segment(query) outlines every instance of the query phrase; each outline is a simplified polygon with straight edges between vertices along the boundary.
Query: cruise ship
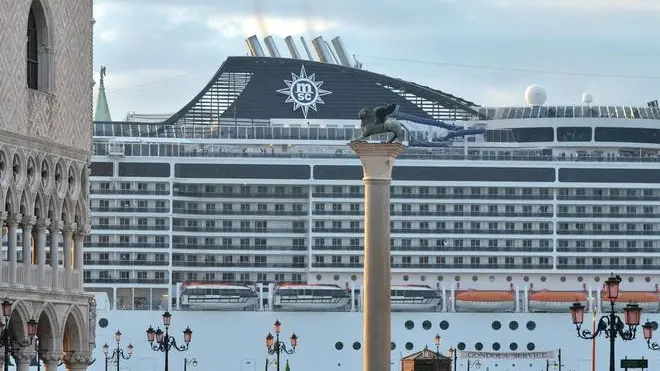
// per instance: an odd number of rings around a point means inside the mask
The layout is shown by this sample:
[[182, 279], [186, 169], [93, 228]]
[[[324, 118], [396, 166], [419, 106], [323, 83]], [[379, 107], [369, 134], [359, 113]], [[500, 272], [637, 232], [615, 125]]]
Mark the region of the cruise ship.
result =
[[[181, 110], [165, 115], [130, 114], [124, 121], [111, 121], [102, 75], [95, 121], [90, 184], [93, 232], [86, 242], [84, 284], [97, 297], [97, 358], [103, 359], [100, 344], [112, 342], [116, 330], [135, 347], [132, 359], [120, 361], [122, 370], [162, 370], [165, 355], [151, 350], [145, 332], [149, 326], [162, 327], [162, 312], [172, 312], [171, 330], [181, 345], [183, 331], [188, 325], [193, 332], [189, 350], [169, 353], [170, 367], [181, 370], [186, 360], [196, 359], [196, 371], [276, 369], [264, 339], [277, 319], [282, 323], [282, 339], [295, 332], [298, 337], [296, 353], [283, 356], [293, 370], [356, 371], [362, 366], [363, 187], [361, 162], [346, 144], [360, 135], [359, 109], [396, 103], [407, 130], [407, 149], [396, 161], [391, 189], [392, 370], [399, 370], [401, 358], [427, 348], [446, 356], [448, 349], [458, 349], [457, 369], [506, 370], [587, 370], [607, 368], [609, 346], [603, 335], [594, 342], [579, 339], [568, 308], [576, 301], [587, 306], [586, 328], [610, 306], [603, 283], [613, 273], [623, 277], [617, 307], [636, 302], [643, 308], [642, 321], [660, 322], [659, 289], [660, 253], [660, 110], [656, 101], [633, 106], [598, 106], [588, 92], [565, 106], [546, 106], [546, 90], [530, 85], [517, 107], [486, 107], [432, 87], [365, 70], [337, 37], [329, 43], [318, 36], [309, 48], [305, 40], [284, 39], [291, 57], [281, 56], [272, 37], [265, 38], [267, 54], [256, 36], [247, 39], [251, 56], [228, 57], [206, 85]], [[649, 350], [639, 328], [634, 341], [617, 340], [617, 358], [648, 358], [650, 369], [660, 369], [660, 353]], [[90, 369], [103, 370], [103, 362], [96, 362]], [[450, 135], [454, 127], [469, 135]]]

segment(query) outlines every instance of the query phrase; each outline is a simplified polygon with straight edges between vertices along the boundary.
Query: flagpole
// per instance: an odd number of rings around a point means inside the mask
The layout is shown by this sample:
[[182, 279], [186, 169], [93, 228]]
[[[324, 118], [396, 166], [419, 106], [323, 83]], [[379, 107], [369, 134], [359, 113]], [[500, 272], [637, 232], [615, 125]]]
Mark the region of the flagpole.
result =
[[[592, 364], [591, 371], [596, 371], [596, 338], [595, 336], [592, 340], [592, 350], [591, 354], [592, 358]], [[596, 329], [596, 315], [597, 307], [593, 305], [593, 298], [591, 299], [592, 303], [592, 333], [595, 333]]]

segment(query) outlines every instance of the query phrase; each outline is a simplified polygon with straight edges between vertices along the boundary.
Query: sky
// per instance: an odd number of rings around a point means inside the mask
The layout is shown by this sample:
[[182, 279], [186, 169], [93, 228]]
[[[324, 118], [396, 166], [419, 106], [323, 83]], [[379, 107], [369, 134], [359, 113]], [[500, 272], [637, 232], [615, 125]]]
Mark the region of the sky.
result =
[[548, 96], [547, 104], [579, 104], [583, 92], [591, 93], [595, 104], [645, 106], [648, 101], [660, 98], [660, 44], [657, 37], [660, 32], [660, 1], [655, 0], [253, 0], [95, 0], [94, 71], [97, 83], [100, 66], [107, 66], [106, 91], [113, 120], [123, 120], [128, 112], [149, 113], [174, 113], [189, 102], [206, 84], [228, 56], [248, 54], [245, 38], [256, 34], [263, 41], [265, 35], [274, 36], [281, 54], [287, 51], [283, 38], [288, 35], [305, 36], [311, 49], [311, 39], [322, 35], [328, 43], [334, 36], [341, 36], [349, 53], [355, 54], [365, 69], [433, 87], [485, 106], [524, 105], [524, 90], [530, 83], [544, 86]]

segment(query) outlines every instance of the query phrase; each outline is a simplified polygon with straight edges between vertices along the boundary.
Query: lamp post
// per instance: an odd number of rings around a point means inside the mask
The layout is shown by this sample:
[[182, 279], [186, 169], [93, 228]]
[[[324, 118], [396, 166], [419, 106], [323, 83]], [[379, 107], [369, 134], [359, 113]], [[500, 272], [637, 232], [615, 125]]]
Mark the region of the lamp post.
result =
[[164, 332], [159, 328], [155, 331], [151, 325], [146, 331], [148, 340], [152, 350], [166, 353], [165, 354], [165, 365], [164, 370], [169, 371], [169, 353], [171, 349], [174, 349], [181, 352], [189, 350], [189, 344], [191, 340], [192, 331], [188, 326], [183, 332], [185, 345], [179, 346], [177, 345], [174, 337], [169, 335], [169, 328], [171, 324], [171, 319], [172, 315], [167, 311], [163, 315], [163, 324], [165, 328]]
[[187, 371], [187, 366], [190, 365], [193, 367], [197, 367], [198, 363], [199, 362], [195, 359], [197, 358], [187, 359], [189, 358], [184, 358], [184, 371]]
[[276, 354], [276, 370], [280, 371], [280, 354], [283, 353], [289, 354], [293, 354], [297, 345], [297, 340], [298, 338], [294, 332], [290, 338], [291, 348], [288, 348], [284, 342], [280, 341], [280, 336], [281, 324], [278, 319], [274, 324], [275, 337], [269, 332], [266, 338], [266, 345], [269, 356], [270, 355]]
[[109, 346], [106, 342], [103, 347], [103, 352], [105, 356], [105, 371], [108, 371], [108, 361], [116, 362], [116, 370], [119, 371], [120, 367], [120, 359], [124, 359], [127, 360], [131, 358], [133, 351], [133, 346], [129, 343], [127, 350], [127, 354], [124, 354], [124, 350], [120, 348], [121, 332], [118, 330], [115, 334], [115, 339], [117, 345], [110, 356], [108, 356], [109, 350]]
[[656, 351], [660, 350], [660, 345], [656, 342], [651, 342], [652, 336], [653, 338], [653, 333], [656, 329], [653, 323], [647, 320], [645, 324], [643, 326], [642, 324], [644, 340], [645, 339], [646, 340], [648, 348], [652, 350]]
[[480, 369], [481, 365], [481, 362], [478, 360], [470, 361], [472, 360], [467, 360], [467, 371], [470, 371], [470, 367], [473, 366], [477, 369]]
[[33, 340], [37, 333], [37, 323], [34, 319], [30, 319], [27, 323], [28, 327], [28, 338], [21, 340], [10, 334], [10, 319], [12, 312], [12, 303], [6, 299], [1, 303], [3, 320], [0, 324], [0, 330], [1, 334], [0, 339], [0, 346], [4, 347], [4, 371], [9, 371], [9, 365], [10, 355], [12, 351], [17, 351], [32, 344]]
[[[636, 328], [639, 324], [642, 309], [636, 304], [629, 304], [623, 309], [625, 322], [616, 314], [615, 307], [616, 300], [619, 294], [619, 285], [621, 281], [621, 276], [612, 276], [605, 281], [608, 299], [610, 299], [610, 312], [599, 319], [595, 332], [585, 329], [580, 329], [584, 320], [585, 306], [578, 302], [575, 303], [570, 307], [573, 323], [576, 327], [578, 337], [591, 340], [603, 333], [610, 340], [609, 371], [615, 371], [615, 341], [618, 334], [623, 340], [631, 340], [635, 338]], [[625, 325], [629, 326], [624, 329]]]
[[454, 371], [457, 371], [457, 349], [454, 349], [453, 347], [448, 350], [449, 356], [449, 357], [454, 359], [452, 361], [453, 363], [453, 367]]

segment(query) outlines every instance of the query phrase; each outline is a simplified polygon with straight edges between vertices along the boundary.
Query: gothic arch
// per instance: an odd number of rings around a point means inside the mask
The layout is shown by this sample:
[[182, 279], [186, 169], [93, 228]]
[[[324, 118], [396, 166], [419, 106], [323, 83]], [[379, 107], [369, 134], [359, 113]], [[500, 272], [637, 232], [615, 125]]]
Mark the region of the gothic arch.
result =
[[19, 213], [23, 215], [24, 216], [28, 215], [32, 215], [34, 208], [30, 202], [31, 198], [28, 190], [24, 190], [22, 193], [20, 200], [19, 207]]
[[62, 205], [61, 212], [61, 216], [60, 220], [61, 220], [66, 224], [68, 224], [74, 222], [74, 215], [75, 209], [74, 211], [74, 206], [68, 195], [64, 198]]
[[10, 320], [10, 327], [15, 335], [20, 339], [25, 339], [27, 336], [27, 322], [31, 319], [29, 310], [26, 304], [21, 300], [15, 300], [12, 306], [13, 311]]
[[46, 216], [48, 218], [52, 220], [50, 221], [58, 221], [61, 215], [61, 204], [55, 195], [54, 195], [49, 198], [48, 206]]
[[47, 208], [44, 202], [45, 198], [43, 194], [40, 192], [37, 194], [35, 198], [33, 212], [32, 214], [36, 217], [41, 218], [45, 218]]
[[62, 333], [64, 351], [73, 351], [80, 352], [89, 350], [89, 346], [87, 338], [87, 334], [85, 317], [80, 309], [77, 305], [72, 305], [69, 309], [64, 318], [65, 318], [64, 324], [61, 330], [61, 335]]
[[76, 203], [75, 210], [74, 218], [74, 222], [78, 224], [79, 227], [85, 224], [87, 224], [87, 217], [85, 210], [83, 206], [83, 203], [79, 198]]
[[10, 214], [17, 213], [18, 213], [19, 208], [19, 204], [16, 198], [15, 191], [13, 187], [8, 187], [7, 192], [6, 190], [4, 210], [5, 211]]
[[40, 346], [42, 350], [57, 351], [55, 348], [59, 343], [60, 335], [58, 320], [56, 311], [50, 302], [45, 302], [39, 309], [37, 312], [38, 318], [38, 334], [40, 341]]
[[52, 13], [47, 0], [33, 0], [26, 16], [26, 28], [28, 36], [28, 44], [26, 57], [26, 61], [28, 74], [26, 82], [29, 88], [46, 92], [52, 91], [53, 87], [53, 60], [52, 56], [53, 36], [53, 31], [50, 26], [52, 24]]

